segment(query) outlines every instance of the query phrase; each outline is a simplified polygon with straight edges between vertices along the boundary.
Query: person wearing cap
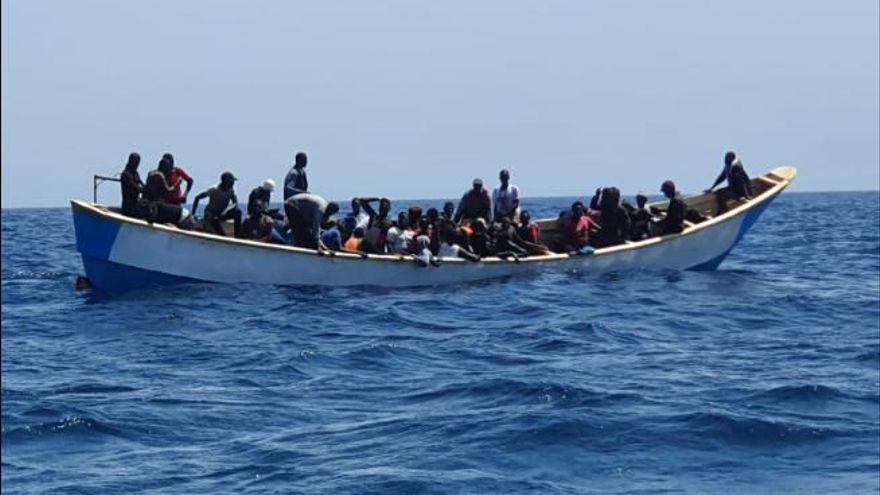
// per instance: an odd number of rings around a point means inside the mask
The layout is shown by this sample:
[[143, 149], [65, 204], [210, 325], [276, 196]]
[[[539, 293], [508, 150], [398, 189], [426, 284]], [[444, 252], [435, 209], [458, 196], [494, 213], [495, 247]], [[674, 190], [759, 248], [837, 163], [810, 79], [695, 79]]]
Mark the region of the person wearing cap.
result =
[[[173, 189], [167, 193], [165, 201], [172, 204], [185, 204], [187, 196], [190, 193], [194, 183], [193, 179], [182, 167], [175, 165], [172, 153], [165, 153], [162, 158], [170, 164], [170, 167], [165, 175], [167, 183]], [[181, 192], [181, 182], [185, 181], [187, 185], [185, 192]]]
[[753, 192], [750, 179], [745, 171], [741, 161], [733, 151], [729, 151], [725, 154], [724, 163], [724, 167], [711, 187], [703, 192], [710, 193], [722, 182], [726, 180], [728, 188], [717, 191], [716, 196], [718, 203], [718, 214], [724, 213], [727, 209], [727, 201], [731, 199], [738, 199], [742, 198], [751, 199]]
[[483, 181], [479, 178], [475, 178], [472, 183], [472, 188], [464, 193], [458, 205], [453, 220], [457, 224], [463, 221], [473, 223], [476, 219], [481, 218], [488, 222], [492, 222], [492, 210], [491, 199], [488, 193], [483, 187]]
[[208, 197], [208, 203], [205, 208], [203, 218], [204, 222], [203, 227], [205, 231], [220, 235], [225, 235], [221, 222], [233, 219], [234, 235], [237, 238], [241, 236], [242, 213], [237, 203], [237, 197], [234, 191], [234, 184], [237, 179], [232, 173], [227, 171], [222, 174], [218, 185], [210, 188], [196, 195], [193, 201], [193, 213], [197, 212], [198, 204], [201, 199]]
[[674, 182], [670, 180], [665, 180], [661, 186], [661, 192], [670, 200], [667, 208], [665, 218], [660, 221], [661, 235], [667, 235], [683, 232], [683, 223], [685, 218], [686, 206], [676, 189]]
[[295, 160], [294, 164], [284, 179], [284, 189], [283, 194], [285, 202], [292, 196], [296, 194], [308, 192], [308, 181], [305, 169], [308, 162], [307, 155], [303, 152], [298, 152], [295, 156]]
[[492, 193], [493, 214], [496, 220], [505, 217], [511, 220], [515, 220], [519, 207], [520, 202], [519, 195], [519, 190], [517, 186], [509, 183], [511, 173], [506, 169], [502, 169], [499, 174], [500, 187], [494, 189]]

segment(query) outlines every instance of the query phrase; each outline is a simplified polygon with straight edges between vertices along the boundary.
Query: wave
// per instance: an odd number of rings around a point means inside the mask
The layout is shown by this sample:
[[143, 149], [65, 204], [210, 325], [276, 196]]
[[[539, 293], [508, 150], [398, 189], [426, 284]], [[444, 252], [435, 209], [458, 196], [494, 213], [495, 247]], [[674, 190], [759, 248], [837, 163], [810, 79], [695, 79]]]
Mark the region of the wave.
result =
[[87, 416], [69, 416], [59, 420], [39, 423], [34, 425], [21, 426], [2, 431], [3, 441], [16, 443], [33, 441], [50, 438], [69, 437], [109, 437], [123, 439], [129, 439], [124, 430], [113, 425]]
[[813, 425], [802, 424], [789, 421], [775, 421], [768, 419], [741, 416], [718, 412], [696, 412], [672, 416], [662, 421], [666, 424], [674, 426], [678, 432], [686, 432], [702, 441], [713, 440], [725, 443], [748, 445], [752, 446], [814, 442], [846, 436], [850, 433], [845, 430]]
[[767, 401], [773, 403], [783, 401], [825, 401], [847, 396], [837, 388], [821, 385], [785, 385], [753, 393], [747, 398], [750, 400], [756, 400]]
[[2, 280], [18, 281], [21, 280], [55, 280], [74, 277], [77, 275], [73, 272], [61, 271], [42, 271], [20, 270], [8, 271], [4, 270], [2, 273]]

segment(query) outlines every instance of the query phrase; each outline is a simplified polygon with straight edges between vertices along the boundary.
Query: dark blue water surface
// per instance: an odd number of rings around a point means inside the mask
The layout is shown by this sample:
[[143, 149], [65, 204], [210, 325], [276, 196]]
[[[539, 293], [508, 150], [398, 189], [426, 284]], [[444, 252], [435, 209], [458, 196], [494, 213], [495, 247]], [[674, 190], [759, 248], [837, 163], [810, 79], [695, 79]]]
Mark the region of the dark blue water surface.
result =
[[[411, 290], [353, 289], [308, 290], [267, 286], [188, 285], [112, 296], [74, 291], [74, 277], [82, 272], [68, 210], [5, 210], [2, 215], [2, 489], [9, 493], [293, 493], [489, 493], [544, 492], [675, 493], [878, 492], [880, 481], [880, 201], [875, 193], [782, 194], [717, 272], [630, 272], [599, 276], [553, 273], [522, 279]], [[528, 205], [540, 214], [552, 213], [567, 202], [543, 198]]]

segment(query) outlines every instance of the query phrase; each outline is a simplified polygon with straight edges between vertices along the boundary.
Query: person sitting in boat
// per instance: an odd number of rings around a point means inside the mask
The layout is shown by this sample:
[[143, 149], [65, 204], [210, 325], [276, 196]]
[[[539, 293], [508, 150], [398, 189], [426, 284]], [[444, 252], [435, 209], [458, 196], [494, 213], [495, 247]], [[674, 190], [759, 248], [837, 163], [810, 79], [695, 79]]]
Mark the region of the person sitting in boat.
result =
[[457, 228], [450, 224], [446, 224], [439, 234], [440, 240], [440, 247], [438, 252], [438, 256], [443, 257], [462, 258], [473, 262], [477, 262], [481, 260], [480, 256], [473, 252], [463, 245], [464, 234]]
[[539, 225], [533, 221], [528, 210], [523, 210], [520, 214], [520, 223], [516, 229], [516, 233], [518, 244], [525, 248], [531, 255], [542, 255], [550, 253], [550, 249], [541, 242], [541, 234]]
[[295, 156], [295, 163], [285, 177], [284, 184], [284, 198], [285, 202], [292, 196], [296, 194], [308, 192], [308, 182], [305, 169], [308, 162], [307, 155], [303, 152], [298, 152]]
[[429, 241], [429, 247], [432, 253], [436, 256], [439, 249], [439, 238], [438, 234], [441, 220], [438, 210], [432, 207], [427, 210], [418, 227], [414, 232], [417, 237], [423, 235], [428, 237]]
[[361, 227], [365, 229], [368, 227], [370, 216], [362, 207], [360, 198], [355, 197], [351, 201], [351, 212], [345, 216], [348, 218], [352, 218], [354, 222], [354, 228]]
[[168, 161], [163, 159], [155, 170], [149, 172], [139, 205], [141, 212], [141, 217], [152, 223], [169, 223], [185, 229], [190, 229], [194, 227], [194, 220], [187, 209], [178, 204], [171, 204], [166, 201], [167, 195], [172, 189], [168, 184], [166, 178], [172, 167]]
[[473, 223], [477, 218], [482, 218], [487, 222], [491, 222], [493, 218], [492, 213], [491, 199], [488, 193], [483, 187], [483, 181], [479, 178], [475, 178], [472, 183], [472, 188], [464, 193], [459, 203], [453, 218], [454, 222], [458, 224], [464, 221], [468, 223]]
[[624, 208], [620, 205], [620, 193], [617, 187], [607, 187], [602, 190], [600, 205], [600, 220], [601, 230], [596, 237], [595, 244], [598, 247], [604, 247], [619, 244], [629, 239], [630, 235], [630, 219], [628, 214]]
[[[162, 158], [170, 163], [171, 167], [166, 176], [166, 180], [168, 184], [173, 190], [166, 195], [166, 202], [173, 204], [185, 204], [188, 195], [191, 191], [194, 184], [193, 178], [181, 167], [174, 164], [174, 156], [170, 153], [165, 153]], [[185, 181], [187, 185], [185, 192], [181, 192], [181, 183]]]
[[361, 252], [361, 246], [364, 237], [365, 229], [361, 227], [356, 227], [353, 232], [351, 236], [345, 241], [344, 246], [346, 250], [354, 252]]
[[[391, 208], [391, 201], [387, 198], [361, 198], [361, 205], [368, 214], [370, 218], [365, 232], [362, 250], [369, 253], [380, 254], [384, 254], [387, 252], [386, 241], [387, 231], [392, 225], [392, 221], [388, 218]], [[378, 212], [372, 207], [371, 203], [378, 200], [379, 204]]]
[[134, 218], [141, 218], [141, 213], [138, 204], [144, 185], [137, 169], [141, 159], [139, 153], [133, 152], [129, 156], [123, 171], [120, 175], [121, 191], [122, 202], [121, 207], [121, 214]]
[[262, 242], [274, 242], [280, 244], [286, 244], [285, 240], [280, 233], [275, 227], [275, 221], [271, 215], [267, 214], [268, 208], [261, 200], [250, 201], [248, 207], [248, 216], [242, 223], [241, 232], [242, 238], [247, 239], [256, 240]]
[[499, 173], [500, 186], [494, 189], [492, 193], [493, 216], [496, 220], [502, 217], [505, 217], [512, 221], [516, 219], [520, 203], [519, 189], [516, 185], [510, 184], [510, 172], [506, 169], [502, 169]]
[[400, 211], [396, 222], [388, 229], [386, 237], [386, 243], [389, 253], [398, 254], [406, 254], [414, 251], [414, 243], [415, 235], [413, 230], [409, 228], [409, 219], [406, 213]]
[[750, 199], [753, 193], [750, 179], [748, 175], [745, 171], [742, 163], [733, 151], [729, 151], [725, 154], [724, 163], [724, 167], [711, 187], [703, 192], [710, 193], [723, 181], [727, 180], [727, 188], [716, 191], [716, 197], [718, 204], [718, 214], [724, 213], [728, 209], [727, 204], [728, 200], [741, 198]]
[[585, 212], [584, 204], [580, 201], [575, 201], [569, 210], [564, 212], [560, 216], [560, 231], [561, 235], [557, 237], [556, 243], [556, 250], [563, 252], [575, 252], [580, 250], [589, 245], [591, 235], [597, 233], [601, 230], [600, 226]]
[[636, 202], [636, 207], [629, 213], [631, 218], [630, 239], [634, 241], [644, 240], [652, 236], [650, 228], [652, 217], [651, 212], [646, 208], [647, 198], [644, 194], [640, 193], [635, 196]]
[[680, 195], [676, 190], [674, 182], [670, 180], [665, 180], [661, 186], [661, 192], [670, 200], [663, 219], [659, 223], [660, 231], [661, 235], [667, 235], [683, 232], [683, 223], [685, 218], [686, 206]]
[[241, 237], [242, 212], [238, 206], [236, 194], [234, 190], [235, 177], [231, 172], [227, 171], [221, 174], [219, 184], [197, 194], [193, 201], [193, 211], [196, 212], [200, 201], [208, 197], [208, 203], [204, 209], [203, 220], [203, 229], [207, 232], [223, 236], [225, 232], [222, 225], [227, 220], [233, 220], [233, 235], [237, 238]]
[[299, 193], [292, 196], [285, 201], [285, 210], [288, 222], [292, 232], [294, 246], [318, 250], [321, 254], [327, 250], [321, 241], [320, 236], [322, 227], [327, 225], [331, 216], [338, 212], [339, 208], [338, 204], [328, 202], [320, 196], [310, 193]]
[[527, 257], [530, 253], [521, 243], [516, 231], [516, 228], [511, 219], [506, 216], [497, 217], [496, 222], [490, 227], [490, 233], [495, 251], [495, 255], [502, 258], [511, 257], [517, 259], [521, 257]]

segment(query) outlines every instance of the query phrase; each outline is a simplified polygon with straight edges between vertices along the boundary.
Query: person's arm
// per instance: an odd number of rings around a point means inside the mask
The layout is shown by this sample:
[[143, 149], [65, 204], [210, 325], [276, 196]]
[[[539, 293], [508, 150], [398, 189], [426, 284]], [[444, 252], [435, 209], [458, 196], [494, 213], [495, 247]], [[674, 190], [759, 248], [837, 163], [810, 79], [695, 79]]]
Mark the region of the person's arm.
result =
[[462, 197], [454, 213], [453, 220], [455, 224], [459, 224], [462, 218], [463, 214], [463, 209], [467, 196], [467, 192]]
[[460, 245], [458, 251], [458, 256], [472, 262], [478, 262], [482, 259], [480, 256], [466, 248]]
[[597, 188], [590, 202], [589, 208], [594, 210], [598, 210], [599, 209], [599, 205], [601, 192], [601, 187]]
[[512, 208], [508, 215], [510, 219], [514, 218], [516, 214], [516, 210], [520, 207], [519, 191], [518, 187], [511, 186], [511, 192], [513, 197], [512, 204]]
[[488, 193], [489, 192], [485, 192], [482, 199], [483, 201], [483, 206], [486, 212], [487, 212], [487, 216], [486, 220], [489, 225], [491, 225], [493, 221], [493, 207], [491, 199]]
[[180, 167], [176, 167], [180, 176], [187, 184], [187, 186], [183, 196], [183, 203], [186, 203], [186, 198], [191, 191], [194, 184], [193, 178], [189, 175], [187, 171]]
[[196, 195], [193, 201], [192, 213], [194, 216], [197, 214], [197, 210], [199, 202], [204, 198], [208, 196], [209, 194], [210, 189], [203, 191]]
[[703, 192], [707, 193], [710, 192], [717, 186], [727, 178], [729, 165], [725, 165], [721, 172], [716, 179], [710, 188]]

